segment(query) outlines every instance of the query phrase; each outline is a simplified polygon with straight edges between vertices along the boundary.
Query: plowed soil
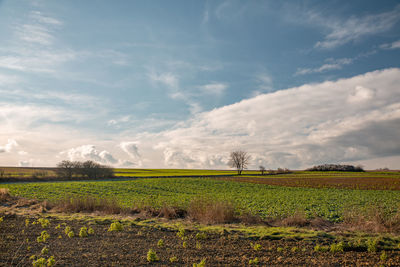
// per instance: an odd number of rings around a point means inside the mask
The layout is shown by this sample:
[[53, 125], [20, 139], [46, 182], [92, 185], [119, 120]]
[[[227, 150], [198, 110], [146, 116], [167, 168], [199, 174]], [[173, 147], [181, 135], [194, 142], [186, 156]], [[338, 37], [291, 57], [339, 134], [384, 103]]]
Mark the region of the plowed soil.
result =
[[[88, 226], [88, 221], [50, 219], [50, 225], [44, 228], [39, 224], [32, 224], [33, 219], [29, 218], [29, 226], [24, 225], [27, 217], [14, 215], [6, 215], [0, 226], [0, 266], [32, 266], [31, 255], [40, 255], [43, 246], [48, 246], [48, 253], [39, 257], [55, 256], [56, 266], [191, 266], [195, 263], [199, 263], [202, 259], [206, 259], [206, 266], [248, 266], [250, 259], [258, 258], [260, 266], [282, 266], [286, 265], [303, 266], [376, 266], [382, 264], [389, 266], [400, 266], [400, 251], [387, 251], [387, 260], [381, 261], [379, 252], [345, 252], [335, 253], [314, 251], [315, 241], [275, 240], [254, 240], [234, 234], [221, 233], [207, 234], [206, 238], [201, 240], [195, 239], [196, 232], [185, 232], [187, 247], [183, 248], [183, 240], [177, 236], [175, 231], [135, 225], [125, 226], [124, 230], [119, 232], [107, 231], [111, 222], [97, 223], [90, 225], [94, 230], [94, 234], [87, 237], [78, 237], [79, 229], [83, 226]], [[156, 262], [148, 262], [146, 258], [147, 251], [151, 248], [156, 252], [160, 260]], [[47, 231], [51, 237], [43, 243], [38, 243], [37, 238], [43, 230]], [[65, 225], [70, 226], [75, 233], [75, 237], [70, 238], [65, 235], [64, 231]], [[157, 244], [160, 239], [164, 239], [164, 246], [160, 248]], [[255, 243], [260, 244], [262, 248], [256, 251], [254, 248]], [[330, 244], [328, 240], [318, 240], [319, 244], [323, 243]], [[172, 263], [168, 260], [172, 257], [176, 257], [177, 261]], [[60, 224], [60, 229], [55, 228]]]
[[222, 178], [215, 178], [230, 181], [243, 182], [272, 185], [276, 186], [299, 187], [322, 188], [356, 189], [367, 190], [400, 190], [400, 178], [392, 177], [344, 177], [339, 177], [297, 178], [279, 178], [267, 177], [263, 178], [259, 177], [226, 177]]

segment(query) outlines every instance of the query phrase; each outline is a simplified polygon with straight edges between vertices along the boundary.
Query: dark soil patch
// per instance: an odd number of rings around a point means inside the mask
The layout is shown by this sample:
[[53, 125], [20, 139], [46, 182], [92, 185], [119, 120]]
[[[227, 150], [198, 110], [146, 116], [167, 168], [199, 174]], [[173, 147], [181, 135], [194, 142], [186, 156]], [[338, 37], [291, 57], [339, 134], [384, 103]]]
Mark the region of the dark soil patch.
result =
[[373, 190], [400, 190], [400, 179], [393, 177], [323, 177], [297, 178], [276, 178], [244, 177], [224, 177], [219, 179], [230, 181], [243, 182], [272, 185], [277, 186], [321, 188], [329, 188], [350, 189]]
[[[125, 226], [123, 232], [107, 232], [111, 221], [106, 221], [102, 223], [94, 223], [90, 225], [94, 230], [94, 234], [84, 238], [78, 237], [79, 229], [83, 226], [89, 226], [87, 221], [66, 221], [55, 219], [50, 219], [50, 225], [46, 228], [42, 228], [41, 224], [32, 224], [34, 219], [30, 218], [29, 226], [24, 225], [27, 217], [12, 215], [6, 215], [0, 226], [0, 266], [32, 266], [31, 255], [39, 255], [44, 246], [48, 246], [48, 254], [42, 256], [46, 259], [50, 256], [54, 256], [57, 266], [191, 266], [195, 263], [199, 263], [202, 259], [206, 259], [207, 266], [249, 266], [249, 260], [257, 257], [261, 266], [280, 266], [284, 265], [307, 266], [346, 266], [355, 265], [359, 266], [384, 264], [388, 266], [397, 266], [400, 261], [400, 251], [387, 251], [387, 261], [380, 261], [379, 252], [343, 252], [334, 254], [329, 252], [315, 252], [313, 249], [316, 244], [312, 241], [278, 240], [252, 240], [236, 234], [221, 233], [207, 234], [207, 238], [200, 240], [196, 239], [196, 232], [185, 232], [187, 247], [183, 249], [183, 240], [177, 236], [175, 231], [150, 227], [140, 226], [133, 224]], [[156, 252], [160, 260], [156, 262], [149, 263], [146, 258], [146, 254], [151, 247]], [[44, 229], [51, 237], [43, 243], [38, 243], [36, 239]], [[70, 226], [75, 233], [75, 237], [69, 238], [64, 234], [65, 225]], [[157, 244], [160, 239], [164, 239], [164, 246], [160, 249]], [[173, 264], [168, 260], [172, 257], [176, 257], [178, 261]], [[262, 245], [258, 251], [254, 250], [254, 243]], [[329, 240], [320, 240], [319, 243], [329, 244]], [[60, 229], [55, 228], [60, 224]]]

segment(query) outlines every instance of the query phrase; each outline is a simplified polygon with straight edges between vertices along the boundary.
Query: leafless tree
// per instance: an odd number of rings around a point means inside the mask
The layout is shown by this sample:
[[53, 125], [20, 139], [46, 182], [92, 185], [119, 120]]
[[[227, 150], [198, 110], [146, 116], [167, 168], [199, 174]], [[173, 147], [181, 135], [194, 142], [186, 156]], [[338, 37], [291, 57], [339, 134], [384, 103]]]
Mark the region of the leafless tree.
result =
[[264, 175], [264, 173], [266, 170], [267, 169], [263, 166], [261, 165], [260, 164], [259, 169], [261, 173], [261, 175]]
[[0, 169], [0, 178], [3, 178], [5, 175], [5, 170], [4, 169]]
[[237, 169], [238, 175], [241, 175], [242, 171], [247, 168], [248, 165], [250, 160], [250, 156], [247, 152], [239, 150], [237, 151], [232, 151], [230, 155], [229, 166]]

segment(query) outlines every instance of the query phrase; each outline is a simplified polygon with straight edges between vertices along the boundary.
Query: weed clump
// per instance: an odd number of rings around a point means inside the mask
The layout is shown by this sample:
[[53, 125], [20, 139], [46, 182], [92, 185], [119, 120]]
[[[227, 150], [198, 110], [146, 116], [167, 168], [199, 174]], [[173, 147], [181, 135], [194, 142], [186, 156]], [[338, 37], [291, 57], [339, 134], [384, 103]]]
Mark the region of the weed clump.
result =
[[37, 237], [37, 242], [39, 243], [43, 242], [47, 242], [45, 241], [51, 236], [46, 232], [48, 231], [42, 231], [40, 236]]
[[83, 237], [81, 238], [86, 237], [88, 236], [87, 227], [84, 226], [80, 228], [79, 237]]
[[344, 252], [345, 245], [344, 242], [341, 242], [332, 244], [331, 243], [330, 250], [333, 254], [334, 253], [340, 252]]
[[71, 231], [66, 235], [70, 238], [73, 238], [75, 235], [73, 231]]
[[48, 253], [48, 249], [46, 246], [42, 248], [41, 253], [43, 255], [47, 254]]
[[327, 246], [316, 245], [314, 248], [314, 251], [317, 252], [327, 252], [329, 249], [329, 247]]
[[94, 235], [94, 229], [91, 227], [89, 227], [88, 232], [89, 235]]
[[159, 261], [159, 257], [157, 256], [156, 252], [151, 249], [150, 249], [147, 254], [147, 261], [150, 262], [154, 262]]
[[108, 230], [109, 232], [112, 231], [123, 231], [123, 227], [121, 223], [117, 221], [113, 223], [112, 223], [109, 228]]
[[164, 247], [164, 243], [163, 239], [160, 239], [157, 244], [158, 247], [160, 248]]
[[169, 258], [170, 263], [173, 263], [178, 261], [178, 258], [175, 256]]
[[259, 261], [257, 257], [253, 259], [250, 259], [249, 261], [249, 265], [256, 265], [260, 262]]
[[194, 262], [193, 267], [205, 267], [206, 265], [205, 266], [206, 262], [206, 259], [204, 259], [199, 263], [195, 263]]

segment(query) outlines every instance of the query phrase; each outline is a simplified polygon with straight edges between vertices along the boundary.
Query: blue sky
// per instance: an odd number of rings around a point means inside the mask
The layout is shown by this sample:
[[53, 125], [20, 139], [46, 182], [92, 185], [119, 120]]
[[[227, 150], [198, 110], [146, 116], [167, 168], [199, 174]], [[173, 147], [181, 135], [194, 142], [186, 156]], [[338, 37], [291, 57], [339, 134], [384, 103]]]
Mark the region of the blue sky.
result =
[[400, 4], [396, 1], [152, 1], [20, 1], [2, 0], [0, 6], [0, 165], [21, 166], [52, 166], [62, 159], [81, 160], [90, 159], [114, 166], [176, 168], [226, 168], [229, 151], [241, 149], [251, 153], [253, 169], [261, 164], [269, 168], [303, 168], [322, 163], [343, 163], [362, 164], [367, 168], [399, 168], [400, 150]]

